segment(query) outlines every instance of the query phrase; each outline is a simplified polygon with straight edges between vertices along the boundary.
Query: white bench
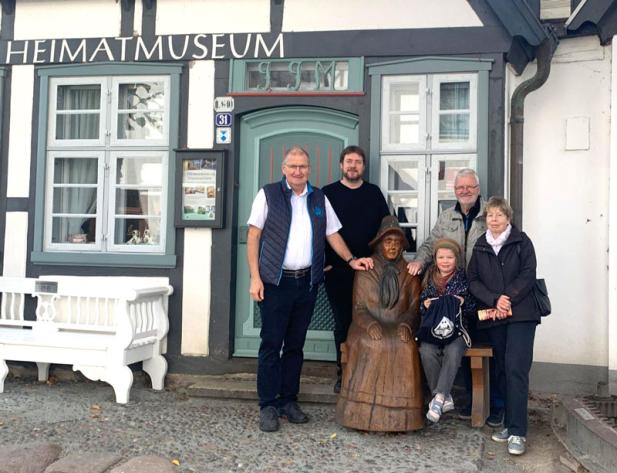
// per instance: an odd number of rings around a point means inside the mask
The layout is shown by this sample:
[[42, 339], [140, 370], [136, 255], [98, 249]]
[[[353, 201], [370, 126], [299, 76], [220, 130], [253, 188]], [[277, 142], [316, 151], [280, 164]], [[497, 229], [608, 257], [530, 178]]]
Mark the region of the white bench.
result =
[[[43, 276], [38, 279], [0, 277], [0, 392], [4, 391], [4, 382], [8, 373], [7, 360], [29, 361], [37, 364], [39, 381], [47, 381], [50, 363], [69, 364], [93, 381], [101, 380], [113, 386], [117, 403], [127, 403], [133, 380], [130, 364], [142, 361], [144, 371], [150, 376], [153, 389], [162, 391], [168, 364], [164, 357], [168, 328], [167, 301], [173, 290], [165, 278]], [[37, 307], [31, 317], [24, 317], [29, 304]]]

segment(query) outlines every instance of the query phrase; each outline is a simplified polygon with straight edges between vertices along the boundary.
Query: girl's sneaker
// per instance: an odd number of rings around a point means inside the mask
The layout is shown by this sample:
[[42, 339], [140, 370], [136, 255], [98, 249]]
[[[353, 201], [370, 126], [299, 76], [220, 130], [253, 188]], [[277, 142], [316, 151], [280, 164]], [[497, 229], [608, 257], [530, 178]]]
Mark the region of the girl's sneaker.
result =
[[500, 430], [493, 433], [491, 437], [493, 441], [503, 443], [508, 441], [510, 436], [509, 437], [508, 429], [506, 428], [501, 430]]
[[443, 404], [442, 413], [446, 413], [451, 411], [455, 408], [452, 396], [450, 394], [446, 396]]
[[428, 411], [425, 417], [430, 421], [434, 423], [438, 422], [442, 414], [443, 406], [443, 401], [437, 399], [436, 395], [430, 402]]
[[525, 453], [526, 447], [526, 438], [522, 436], [511, 435], [508, 439], [508, 452], [512, 455], [521, 455]]

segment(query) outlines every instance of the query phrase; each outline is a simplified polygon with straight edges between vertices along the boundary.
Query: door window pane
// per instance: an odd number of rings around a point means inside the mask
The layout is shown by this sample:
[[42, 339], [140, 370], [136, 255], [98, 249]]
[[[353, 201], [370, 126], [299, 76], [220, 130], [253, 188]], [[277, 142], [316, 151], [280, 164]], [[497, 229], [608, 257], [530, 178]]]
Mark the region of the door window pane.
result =
[[123, 185], [137, 185], [141, 186], [158, 185], [160, 186], [162, 181], [162, 168], [161, 159], [157, 157], [141, 157], [137, 158], [120, 158], [117, 160], [116, 175], [116, 183]]
[[117, 129], [118, 139], [144, 140], [164, 138], [165, 87], [163, 81], [122, 83], [118, 87], [118, 102]]
[[418, 161], [390, 161], [388, 164], [388, 191], [418, 191]]
[[161, 216], [161, 192], [157, 190], [116, 189], [116, 214], [129, 215], [152, 215]]
[[56, 126], [55, 135], [56, 139], [99, 139], [99, 134], [101, 95], [101, 86], [98, 84], [85, 84], [81, 85], [61, 85], [57, 87], [56, 112]]
[[389, 104], [390, 122], [388, 139], [390, 143], [397, 144], [418, 144], [420, 141], [420, 87], [418, 82], [407, 82], [403, 83], [394, 83], [390, 85]]
[[54, 184], [96, 184], [98, 181], [98, 159], [92, 158], [54, 158]]
[[150, 217], [146, 218], [115, 218], [114, 244], [119, 245], [139, 245], [143, 246], [150, 245], [160, 245], [160, 218], [156, 217]]
[[62, 217], [52, 217], [52, 226], [51, 243], [91, 244], [95, 243], [96, 217]]
[[467, 80], [463, 82], [441, 82], [439, 86], [440, 87], [439, 114], [439, 141], [443, 143], [448, 143], [465, 142], [469, 140], [470, 132], [470, 84]]

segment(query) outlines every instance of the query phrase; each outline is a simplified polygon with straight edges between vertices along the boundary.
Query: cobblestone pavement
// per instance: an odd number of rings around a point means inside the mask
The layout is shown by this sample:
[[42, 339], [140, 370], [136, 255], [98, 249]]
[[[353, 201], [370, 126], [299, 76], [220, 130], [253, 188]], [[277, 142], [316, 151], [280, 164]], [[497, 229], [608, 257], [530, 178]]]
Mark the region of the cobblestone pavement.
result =
[[136, 381], [131, 392], [131, 402], [124, 406], [114, 403], [112, 389], [104, 383], [62, 381], [52, 385], [10, 378], [5, 384], [5, 392], [0, 395], [0, 446], [51, 442], [62, 447], [62, 456], [113, 453], [126, 460], [141, 455], [157, 455], [179, 463], [175, 470], [179, 472], [320, 472], [525, 472], [560, 473], [569, 471], [558, 461], [564, 451], [550, 431], [548, 409], [539, 404], [532, 410], [528, 453], [520, 458], [509, 457], [503, 445], [490, 441], [491, 429], [473, 429], [465, 422], [448, 415], [438, 424], [418, 432], [405, 434], [366, 434], [342, 428], [334, 422], [334, 405], [303, 405], [311, 417], [311, 423], [295, 426], [283, 421], [279, 433], [263, 434], [257, 428], [257, 408], [254, 402], [186, 397], [181, 390], [157, 393], [143, 387], [143, 382]]

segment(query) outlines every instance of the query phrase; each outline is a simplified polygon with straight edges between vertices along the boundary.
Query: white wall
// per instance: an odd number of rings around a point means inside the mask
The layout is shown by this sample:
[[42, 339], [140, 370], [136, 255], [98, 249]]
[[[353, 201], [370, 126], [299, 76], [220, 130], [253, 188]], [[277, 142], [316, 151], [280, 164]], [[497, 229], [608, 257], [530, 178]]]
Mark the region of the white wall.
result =
[[[185, 355], [208, 355], [211, 288], [211, 262], [212, 230], [205, 228], [187, 228], [184, 232], [184, 247], [182, 309], [182, 333], [181, 352]], [[189, 78], [188, 127], [188, 148], [213, 148], [214, 61], [196, 61], [190, 64]]]
[[[528, 96], [525, 103], [524, 154], [523, 226], [535, 245], [538, 261], [538, 277], [546, 278], [554, 313], [544, 320], [537, 332], [534, 361], [583, 365], [607, 366], [608, 356], [608, 267], [608, 216], [611, 48], [600, 46], [597, 37], [562, 39], [552, 63], [551, 73], [546, 83]], [[509, 76], [510, 94], [523, 79], [532, 77], [536, 66], [530, 64], [522, 77]], [[589, 149], [566, 150], [566, 138], [579, 140], [578, 147], [584, 147], [585, 138], [589, 139]], [[566, 125], [569, 118], [572, 126], [567, 137]]]
[[270, 28], [270, 0], [157, 0], [156, 31], [157, 35], [172, 34], [213, 33], [269, 32]]
[[482, 22], [466, 0], [441, 0], [437, 1], [417, 0], [311, 0], [309, 9], [306, 0], [285, 0], [284, 7], [283, 31], [316, 31], [374, 29], [424, 28], [482, 26]]
[[115, 0], [68, 0], [59, 1], [39, 0], [20, 0], [16, 2], [14, 33], [14, 39], [18, 40], [25, 39], [83, 38], [96, 37], [109, 37], [118, 36], [120, 32], [121, 5]]

